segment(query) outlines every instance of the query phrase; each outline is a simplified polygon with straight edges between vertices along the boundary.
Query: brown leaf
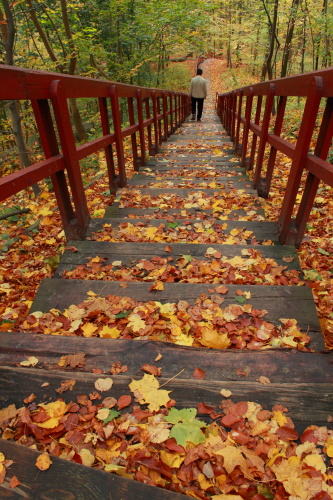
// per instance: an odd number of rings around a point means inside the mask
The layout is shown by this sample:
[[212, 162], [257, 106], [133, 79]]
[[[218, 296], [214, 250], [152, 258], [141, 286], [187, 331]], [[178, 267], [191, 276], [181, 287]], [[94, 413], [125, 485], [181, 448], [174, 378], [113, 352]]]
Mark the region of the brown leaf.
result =
[[292, 440], [297, 440], [299, 436], [298, 432], [294, 429], [290, 428], [291, 427], [282, 426], [277, 429], [275, 433], [279, 438], [285, 441]]
[[215, 291], [218, 293], [222, 294], [226, 294], [228, 292], [228, 288], [226, 286], [222, 285], [215, 287]]
[[121, 363], [120, 361], [113, 363], [110, 370], [111, 374], [115, 375], [117, 374], [126, 372], [128, 370], [128, 366], [126, 365], [121, 365]]
[[18, 479], [16, 475], [14, 475], [11, 479], [9, 483], [9, 485], [11, 488], [15, 488], [17, 486], [21, 484], [21, 483]]
[[132, 400], [131, 396], [129, 395], [123, 395], [118, 399], [117, 406], [119, 410], [120, 410], [130, 405]]
[[68, 366], [68, 365], [72, 368], [81, 367], [86, 363], [85, 354], [85, 353], [80, 352], [76, 354], [69, 354], [61, 357], [59, 362], [58, 363], [59, 366], [64, 367]]
[[26, 404], [27, 404], [32, 402], [36, 397], [33, 393], [22, 401]]
[[206, 414], [210, 415], [215, 412], [214, 408], [208, 405], [203, 402], [199, 402], [197, 406], [198, 410], [201, 414]]
[[271, 382], [268, 378], [264, 376], [261, 376], [255, 380], [264, 385], [267, 385], [271, 383]]
[[162, 368], [161, 367], [157, 367], [154, 365], [144, 364], [143, 366], [142, 364], [141, 370], [148, 373], [153, 375], [157, 377], [161, 375]]
[[58, 394], [62, 394], [69, 389], [71, 392], [76, 383], [76, 380], [74, 379], [70, 379], [68, 380], [61, 381], [61, 386], [55, 390]]
[[66, 251], [78, 252], [78, 249], [74, 246], [68, 246], [65, 248], [65, 252]]
[[206, 372], [200, 368], [196, 367], [193, 373], [193, 375], [195, 379], [202, 380], [206, 378]]
[[167, 245], [164, 250], [169, 253], [172, 252], [172, 249], [170, 245]]

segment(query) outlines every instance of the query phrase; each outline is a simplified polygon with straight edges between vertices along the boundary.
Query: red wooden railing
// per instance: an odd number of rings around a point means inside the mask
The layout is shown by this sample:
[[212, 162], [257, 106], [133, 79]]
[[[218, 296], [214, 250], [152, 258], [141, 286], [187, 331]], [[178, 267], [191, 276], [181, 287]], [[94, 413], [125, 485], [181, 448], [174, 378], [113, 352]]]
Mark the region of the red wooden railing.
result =
[[[302, 241], [306, 225], [315, 200], [319, 182], [323, 181], [326, 185], [333, 186], [333, 166], [327, 160], [333, 133], [333, 69], [319, 71], [256, 84], [238, 89], [224, 94], [217, 94], [217, 111], [224, 126], [234, 142], [236, 153], [240, 156], [242, 165], [249, 169], [254, 168], [254, 184], [260, 196], [268, 197], [276, 163], [277, 151], [281, 152], [292, 160], [288, 180], [278, 221], [278, 226], [280, 241], [284, 244], [293, 244], [298, 247]], [[285, 124], [285, 112], [288, 101], [293, 96], [306, 98], [296, 143], [293, 143], [281, 137], [281, 132]], [[301, 188], [301, 178], [304, 171], [306, 172], [306, 184]], [[296, 203], [299, 190], [301, 195], [300, 205]], [[277, 110], [273, 116], [274, 102], [277, 102]], [[269, 154], [265, 155], [267, 147]]]
[[[0, 202], [9, 197], [45, 178], [51, 178], [67, 239], [83, 239], [90, 219], [80, 170], [80, 160], [100, 150], [104, 150], [107, 164], [110, 191], [114, 192], [119, 187], [125, 186], [126, 182], [124, 147], [124, 138], [130, 137], [133, 159], [133, 166], [135, 170], [145, 163], [147, 155], [155, 155], [162, 141], [166, 140], [185, 119], [190, 111], [189, 95], [183, 93], [153, 89], [60, 74], [30, 70], [0, 65], [0, 100], [31, 100], [45, 159], [0, 179]], [[98, 98], [102, 136], [98, 138], [80, 145], [76, 144], [73, 132], [67, 100], [70, 98]], [[126, 98], [130, 126], [122, 125], [119, 98]], [[111, 111], [113, 130], [111, 134], [109, 116], [109, 106]]]

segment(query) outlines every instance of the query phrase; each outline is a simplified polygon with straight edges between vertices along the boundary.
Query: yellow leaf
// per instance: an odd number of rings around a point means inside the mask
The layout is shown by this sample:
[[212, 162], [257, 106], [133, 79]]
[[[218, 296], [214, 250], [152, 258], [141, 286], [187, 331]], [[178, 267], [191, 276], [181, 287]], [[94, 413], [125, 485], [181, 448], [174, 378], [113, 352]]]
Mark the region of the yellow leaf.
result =
[[177, 336], [177, 341], [176, 339], [175, 344], [180, 345], [188, 346], [192, 346], [194, 341], [194, 338], [183, 333], [181, 333], [181, 334]]
[[47, 208], [45, 208], [41, 210], [36, 214], [39, 215], [46, 216], [54, 214], [53, 213], [53, 212]]
[[86, 323], [81, 327], [83, 334], [84, 337], [91, 337], [94, 332], [98, 329], [98, 326], [95, 325], [91, 323]]
[[[243, 500], [243, 497], [239, 496], [241, 495], [225, 494], [220, 494], [218, 495], [214, 495], [210, 498], [213, 500]], [[223, 476], [218, 476], [220, 477], [224, 476], [222, 475]]]
[[49, 428], [51, 429], [57, 426], [61, 417], [66, 413], [68, 407], [66, 403], [62, 401], [55, 401], [57, 402], [52, 402], [48, 404], [40, 404], [38, 405], [46, 411], [50, 418], [43, 422], [36, 424], [42, 428]]
[[141, 380], [133, 380], [129, 385], [130, 390], [135, 394], [140, 404], [148, 404], [149, 411], [158, 411], [161, 406], [166, 406], [169, 400], [169, 391], [159, 389], [159, 383], [155, 376], [149, 374], [145, 374]]
[[46, 453], [41, 454], [43, 455], [38, 456], [38, 457], [35, 464], [39, 470], [44, 471], [48, 469], [52, 463], [52, 462], [48, 454]]
[[113, 380], [110, 378], [106, 378], [104, 379], [100, 378], [95, 381], [95, 387], [99, 392], [103, 392], [107, 391], [111, 388], [113, 384]]
[[181, 456], [177, 453], [170, 453], [164, 450], [161, 450], [160, 455], [162, 461], [171, 468], [179, 468], [180, 466], [183, 462], [185, 458], [185, 456]]
[[111, 338], [116, 339], [120, 337], [121, 331], [117, 329], [119, 328], [113, 327], [111, 328], [106, 325], [104, 325], [102, 329], [99, 333], [99, 336], [103, 338]]
[[235, 468], [235, 467], [239, 466], [246, 475], [252, 477], [248, 469], [247, 462], [242, 453], [241, 450], [233, 446], [227, 446], [213, 453], [224, 457], [223, 466], [226, 470], [228, 474], [231, 474]]
[[101, 260], [99, 256], [94, 257], [96, 258], [91, 259], [92, 264], [93, 263], [97, 263], [101, 262]]
[[28, 367], [32, 366], [33, 367], [37, 365], [39, 361], [37, 357], [32, 356], [28, 358], [28, 359], [21, 362], [20, 363], [21, 366]]
[[201, 331], [202, 331], [202, 336], [199, 340], [201, 344], [211, 348], [220, 349], [226, 349], [230, 344], [230, 340], [227, 334], [220, 334], [212, 328], [207, 327], [203, 327]]
[[323, 460], [321, 455], [317, 454], [310, 454], [312, 455], [307, 455], [302, 462], [310, 466], [323, 473], [327, 472], [326, 471], [326, 466]]
[[280, 411], [276, 411], [275, 413], [274, 411], [273, 420], [275, 420], [279, 425], [280, 426], [284, 426], [284, 425], [287, 421], [287, 417]]
[[5, 456], [1, 451], [0, 453], [0, 463], [4, 461], [5, 460]]
[[331, 459], [333, 456], [333, 444], [329, 446], [326, 451], [326, 453]]
[[230, 397], [232, 394], [232, 392], [230, 390], [226, 389], [221, 389], [220, 393], [222, 393], [220, 394], [226, 398]]
[[136, 313], [133, 313], [128, 316], [128, 328], [129, 328], [134, 332], [138, 332], [146, 327], [145, 321], [141, 319], [140, 315]]
[[57, 240], [53, 237], [54, 238], [46, 239], [45, 242], [50, 245], [54, 245], [55, 244]]
[[79, 452], [82, 462], [82, 464], [88, 466], [92, 466], [95, 461], [95, 457], [88, 449], [84, 448]]

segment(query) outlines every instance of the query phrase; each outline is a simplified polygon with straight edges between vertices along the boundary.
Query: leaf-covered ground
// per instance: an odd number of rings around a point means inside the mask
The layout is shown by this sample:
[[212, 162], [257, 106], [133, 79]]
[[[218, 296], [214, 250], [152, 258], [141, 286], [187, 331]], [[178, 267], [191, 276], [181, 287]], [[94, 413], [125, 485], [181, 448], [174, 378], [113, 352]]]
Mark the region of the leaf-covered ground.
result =
[[[188, 495], [193, 498], [222, 500], [267, 499], [329, 500], [333, 494], [333, 477], [331, 470], [333, 451], [333, 431], [312, 424], [299, 436], [285, 406], [276, 405], [271, 409], [264, 409], [258, 403], [247, 401], [233, 403], [231, 390], [221, 389], [221, 403], [214, 408], [201, 401], [196, 408], [176, 408], [177, 403], [172, 397], [172, 391], [162, 388], [158, 379], [159, 369], [154, 365], [143, 365], [142, 370], [146, 372], [142, 378], [129, 382], [127, 393], [117, 398], [112, 396], [113, 379], [109, 377], [97, 378], [89, 395], [80, 395], [67, 403], [62, 397], [52, 402], [40, 403], [32, 392], [24, 401], [24, 406], [18, 408], [13, 404], [0, 411], [0, 425], [3, 439], [8, 439], [43, 452], [36, 460], [36, 474], [51, 468], [54, 456], [145, 483]], [[12, 461], [0, 453], [0, 483], [4, 481]], [[60, 396], [75, 386], [75, 378], [63, 382], [56, 390]], [[10, 485], [13, 489], [20, 484], [20, 477], [13, 476]], [[205, 372], [197, 368], [194, 373], [194, 378], [204, 378]], [[262, 376], [259, 383], [266, 384], [270, 381]], [[63, 365], [66, 361], [61, 358], [58, 364]], [[122, 374], [128, 367], [122, 366]], [[116, 366], [110, 369], [116, 374]]]

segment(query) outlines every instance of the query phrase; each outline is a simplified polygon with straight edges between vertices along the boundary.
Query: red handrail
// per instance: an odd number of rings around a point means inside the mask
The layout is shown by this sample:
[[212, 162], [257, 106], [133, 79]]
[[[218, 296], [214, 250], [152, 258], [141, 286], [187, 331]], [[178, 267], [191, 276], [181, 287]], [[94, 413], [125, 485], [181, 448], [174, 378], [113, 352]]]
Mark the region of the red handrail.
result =
[[[320, 180], [333, 188], [333, 166], [327, 160], [333, 134], [333, 68], [256, 84], [221, 94], [217, 94], [216, 106], [219, 117], [234, 143], [236, 152], [241, 158], [242, 166], [248, 169], [254, 168], [254, 184], [260, 196], [268, 197], [274, 171], [277, 151], [281, 152], [292, 160], [290, 171], [278, 222], [279, 237], [282, 244], [293, 244], [298, 247], [302, 241], [307, 221], [314, 203], [317, 190]], [[288, 97], [306, 97], [302, 119], [296, 143], [289, 142], [280, 136], [284, 123], [285, 111]], [[293, 214], [303, 171], [307, 170], [307, 176], [300, 203], [295, 218]], [[264, 164], [266, 147], [270, 148], [268, 159], [265, 164], [265, 176], [262, 172]], [[317, 140], [312, 136], [319, 120], [320, 125]], [[273, 115], [274, 101], [278, 101], [276, 114]], [[310, 143], [315, 145], [314, 153], [310, 153]], [[324, 111], [321, 111], [321, 103], [326, 100]], [[269, 131], [274, 121], [274, 130]], [[252, 132], [252, 140], [248, 132]]]
[[[83, 239], [90, 220], [82, 179], [79, 161], [100, 150], [104, 150], [106, 158], [110, 191], [113, 192], [126, 184], [126, 178], [124, 152], [124, 138], [131, 138], [134, 171], [146, 163], [146, 153], [145, 130], [147, 131], [149, 155], [156, 154], [162, 141], [165, 141], [186, 118], [190, 112], [190, 97], [184, 93], [140, 87], [113, 82], [0, 65], [0, 100], [27, 100], [31, 101], [45, 157], [42, 161], [0, 179], [0, 202], [41, 180], [51, 176], [53, 186], [67, 239]], [[80, 145], [75, 143], [67, 101], [70, 98], [98, 98], [99, 105], [102, 136], [98, 138]], [[130, 125], [126, 127], [122, 125], [119, 98], [126, 98]], [[108, 100], [110, 102], [114, 132], [110, 132]], [[137, 121], [135, 115], [135, 101], [137, 109]], [[54, 110], [52, 116], [50, 102]], [[115, 166], [115, 156], [117, 160], [117, 170]]]

